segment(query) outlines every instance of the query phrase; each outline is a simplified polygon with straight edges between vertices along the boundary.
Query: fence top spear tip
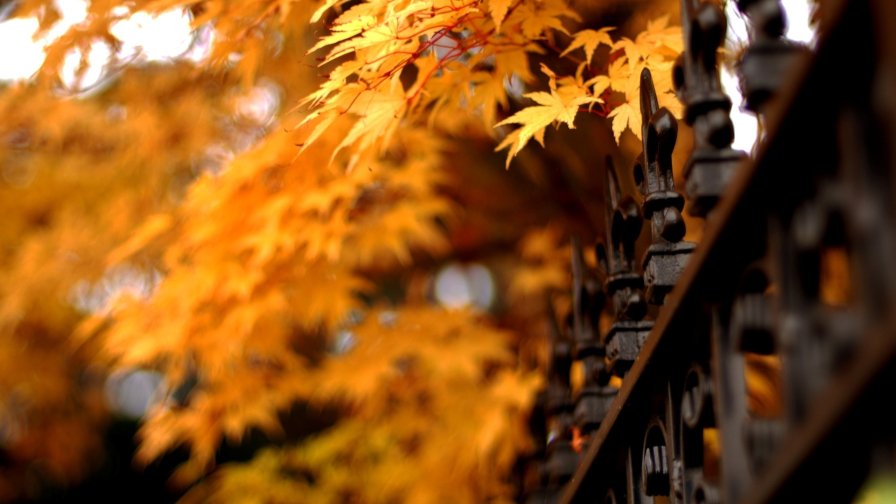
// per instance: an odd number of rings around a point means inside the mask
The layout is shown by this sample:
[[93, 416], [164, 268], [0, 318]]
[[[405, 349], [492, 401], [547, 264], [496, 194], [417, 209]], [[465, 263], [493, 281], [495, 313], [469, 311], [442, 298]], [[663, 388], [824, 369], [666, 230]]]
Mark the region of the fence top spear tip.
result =
[[641, 70], [640, 81], [640, 94], [641, 100], [642, 128], [646, 128], [648, 120], [659, 110], [658, 100], [650, 71], [646, 66]]
[[606, 184], [605, 188], [607, 216], [611, 216], [621, 201], [621, 191], [615, 171], [615, 165], [611, 156], [607, 155], [605, 158], [605, 172]]

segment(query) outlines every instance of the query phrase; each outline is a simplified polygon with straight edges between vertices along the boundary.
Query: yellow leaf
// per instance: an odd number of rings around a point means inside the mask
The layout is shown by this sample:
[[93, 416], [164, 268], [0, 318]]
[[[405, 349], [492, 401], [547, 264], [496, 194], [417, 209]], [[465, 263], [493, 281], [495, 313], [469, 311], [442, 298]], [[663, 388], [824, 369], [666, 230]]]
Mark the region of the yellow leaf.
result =
[[489, 12], [495, 25], [497, 33], [501, 31], [501, 25], [507, 14], [508, 9], [513, 0], [489, 0]]
[[641, 117], [639, 108], [634, 107], [630, 101], [614, 109], [607, 117], [613, 118], [612, 127], [616, 141], [618, 142], [623, 131], [624, 131], [628, 126], [639, 139], [641, 136]]
[[316, 44], [307, 51], [308, 55], [322, 48], [345, 40], [355, 36], [374, 26], [377, 20], [372, 16], [361, 16], [345, 23], [334, 26], [332, 33], [328, 36], [324, 37]]
[[608, 68], [608, 75], [610, 83], [610, 88], [615, 91], [623, 92], [627, 92], [629, 87], [630, 78], [633, 73], [630, 68], [626, 65], [626, 61], [622, 58], [619, 58], [611, 63]]
[[336, 5], [341, 3], [346, 0], [326, 0], [313, 14], [311, 18], [312, 23], [318, 22], [326, 11], [330, 9]]
[[[587, 95], [583, 89], [570, 87], [562, 87], [558, 90], [552, 89], [550, 93], [544, 92], [535, 92], [523, 95], [539, 104], [525, 108], [508, 118], [498, 123], [496, 127], [509, 124], [518, 124], [522, 126], [515, 141], [510, 147], [507, 162], [521, 150], [528, 142], [534, 136], [539, 143], [543, 143], [544, 128], [556, 121], [565, 124], [570, 128], [574, 128], [574, 120], [580, 106], [585, 104], [597, 102], [600, 100]], [[506, 145], [502, 143], [497, 149], [501, 149]]]
[[606, 27], [599, 30], [588, 29], [577, 32], [573, 37], [573, 42], [560, 54], [563, 56], [580, 47], [584, 49], [586, 56], [586, 62], [590, 63], [596, 48], [602, 43], [612, 48], [613, 42], [608, 33], [613, 30], [613, 27]]
[[584, 82], [584, 86], [591, 87], [593, 96], [599, 96], [605, 92], [610, 86], [611, 81], [609, 77], [605, 75], [598, 75]]

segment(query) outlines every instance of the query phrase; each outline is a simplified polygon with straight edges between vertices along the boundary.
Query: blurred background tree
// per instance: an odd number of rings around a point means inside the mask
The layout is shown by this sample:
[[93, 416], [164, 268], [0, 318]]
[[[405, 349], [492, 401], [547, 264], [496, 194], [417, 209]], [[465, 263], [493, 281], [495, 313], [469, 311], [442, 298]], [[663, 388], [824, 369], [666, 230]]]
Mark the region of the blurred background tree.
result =
[[[514, 500], [519, 487], [514, 465], [531, 449], [526, 424], [545, 362], [546, 295], [563, 309], [568, 283], [569, 236], [591, 243], [603, 233], [601, 164], [607, 154], [626, 167], [640, 146], [636, 80], [642, 66], [653, 69], [662, 104], [679, 113], [668, 74], [681, 45], [676, 1], [459, 0], [263, 1], [192, 0], [74, 1], [23, 0], [3, 3], [1, 32], [26, 34], [15, 68], [0, 89], [0, 478], [0, 500], [99, 498], [273, 502], [473, 502]], [[679, 141], [677, 167], [690, 146]], [[547, 148], [525, 147], [532, 137]]]

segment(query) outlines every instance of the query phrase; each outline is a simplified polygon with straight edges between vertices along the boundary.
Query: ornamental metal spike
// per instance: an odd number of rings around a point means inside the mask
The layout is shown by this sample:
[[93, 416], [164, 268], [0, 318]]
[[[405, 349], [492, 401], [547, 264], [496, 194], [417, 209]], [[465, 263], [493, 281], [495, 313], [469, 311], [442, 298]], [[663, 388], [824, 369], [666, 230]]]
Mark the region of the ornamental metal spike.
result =
[[606, 246], [598, 244], [598, 259], [606, 273], [605, 289], [612, 302], [614, 320], [604, 340], [609, 371], [618, 376], [624, 376], [634, 362], [652, 326], [652, 322], [642, 320], [648, 311], [643, 292], [643, 277], [635, 271], [635, 244], [643, 226], [643, 219], [637, 203], [630, 195], [623, 196], [618, 181], [612, 158], [608, 156], [605, 160], [605, 170], [606, 178], [605, 189], [607, 205], [606, 220]]
[[599, 344], [595, 334], [598, 328], [600, 315], [605, 302], [605, 297], [593, 275], [588, 269], [584, 260], [581, 244], [577, 238], [573, 237], [572, 242], [572, 250], [571, 265], [573, 277], [573, 322], [572, 335], [575, 346], [575, 359], [580, 360], [585, 356], [599, 351]]
[[545, 465], [545, 471], [549, 489], [553, 493], [557, 494], [574, 473], [578, 464], [578, 456], [572, 446], [572, 410], [573, 406], [570, 395], [570, 375], [572, 360], [572, 344], [558, 326], [552, 303], [548, 302], [548, 312], [551, 333], [549, 373], [546, 397], [547, 423], [547, 459]]
[[636, 242], [643, 226], [643, 218], [637, 203], [630, 195], [623, 197], [612, 158], [608, 155], [605, 160], [605, 173], [606, 177], [605, 198], [607, 202], [606, 215], [606, 241], [611, 246], [607, 254], [605, 270], [608, 275], [634, 274], [635, 264], [634, 259]]
[[695, 245], [690, 242], [682, 241], [686, 231], [686, 226], [681, 214], [684, 204], [684, 197], [675, 190], [672, 166], [672, 154], [677, 138], [677, 121], [666, 108], [659, 108], [650, 71], [645, 68], [641, 74], [641, 99], [643, 152], [634, 169], [636, 181], [644, 197], [642, 207], [645, 218], [650, 219], [652, 240], [643, 260], [644, 280], [648, 301], [653, 304], [662, 304], [667, 293], [672, 290]]
[[548, 384], [546, 396], [546, 411], [549, 416], [568, 410], [570, 406], [569, 394], [570, 388], [570, 372], [572, 360], [572, 345], [560, 328], [551, 302], [549, 300], [547, 309], [548, 313], [550, 337], [549, 346]]
[[798, 59], [809, 53], [805, 46], [786, 39], [784, 35], [787, 26], [786, 15], [779, 0], [736, 0], [737, 8], [747, 17], [750, 36], [750, 44], [746, 49], [738, 66], [741, 88], [744, 93], [746, 109], [759, 114], [765, 105], [774, 95]]
[[702, 0], [681, 0], [682, 32], [684, 43], [684, 51], [679, 57], [673, 71], [673, 82], [681, 100], [685, 105], [685, 118], [689, 124], [693, 123], [697, 116], [717, 107], [727, 107], [729, 111], [732, 103], [723, 90], [718, 70], [718, 50], [724, 42], [727, 29], [726, 17], [718, 5]]
[[682, 0], [682, 28], [684, 40], [684, 51], [676, 62], [673, 72], [673, 82], [679, 98], [685, 105], [685, 121], [692, 126], [694, 133], [694, 150], [684, 170], [686, 184], [685, 188], [690, 200], [689, 213], [700, 216], [706, 216], [716, 204], [737, 167], [747, 154], [730, 148], [734, 137], [734, 128], [729, 115], [732, 103], [723, 90], [719, 75], [717, 53], [725, 39], [727, 21], [721, 8], [714, 3], [698, 0]]
[[598, 337], [600, 317], [606, 298], [598, 282], [586, 266], [581, 245], [578, 239], [573, 238], [572, 245], [573, 297], [573, 332], [575, 359], [582, 363], [583, 379], [582, 387], [577, 397], [573, 415], [575, 424], [583, 439], [587, 440], [591, 432], [595, 431], [609, 411], [610, 405], [616, 393], [615, 388], [609, 386], [610, 376], [604, 363], [605, 350]]

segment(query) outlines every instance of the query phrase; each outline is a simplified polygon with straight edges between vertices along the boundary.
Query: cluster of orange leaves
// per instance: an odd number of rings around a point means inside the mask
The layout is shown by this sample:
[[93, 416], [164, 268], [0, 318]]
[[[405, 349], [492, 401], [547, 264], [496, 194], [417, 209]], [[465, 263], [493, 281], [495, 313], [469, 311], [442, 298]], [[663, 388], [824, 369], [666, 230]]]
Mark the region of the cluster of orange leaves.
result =
[[194, 122], [197, 110], [209, 115], [220, 113], [220, 83], [209, 76], [148, 69], [128, 70], [119, 76], [119, 85], [96, 100], [48, 99], [38, 85], [11, 86], [0, 93], [1, 135], [5, 142], [0, 152], [0, 210], [5, 216], [0, 227], [0, 414], [0, 445], [12, 463], [0, 470], [0, 501], [17, 494], [22, 484], [36, 485], [22, 475], [31, 474], [62, 482], [74, 481], [96, 467], [86, 462], [87, 455], [99, 448], [104, 417], [101, 371], [96, 367], [95, 348], [73, 344], [71, 335], [84, 316], [86, 305], [95, 305], [103, 295], [108, 252], [126, 239], [147, 216], [147, 209], [171, 206], [168, 196], [174, 189], [172, 182], [190, 172], [196, 156], [217, 134], [213, 124]]

